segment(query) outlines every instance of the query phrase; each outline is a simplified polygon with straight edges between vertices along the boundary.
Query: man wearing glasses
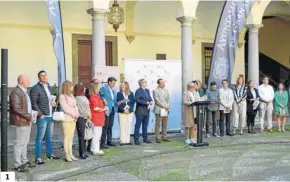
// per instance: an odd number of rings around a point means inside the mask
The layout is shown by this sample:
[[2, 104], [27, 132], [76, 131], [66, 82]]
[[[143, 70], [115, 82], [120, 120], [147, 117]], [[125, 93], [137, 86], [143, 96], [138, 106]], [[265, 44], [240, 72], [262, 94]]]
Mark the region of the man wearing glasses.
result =
[[219, 89], [219, 99], [220, 103], [219, 107], [220, 113], [220, 136], [223, 137], [224, 135], [224, 123], [226, 123], [226, 135], [231, 136], [233, 136], [230, 129], [231, 123], [230, 118], [231, 120], [231, 114], [232, 106], [234, 101], [234, 97], [233, 92], [229, 87], [228, 89], [228, 82], [225, 78], [223, 81], [222, 79], [222, 87], [223, 88]]
[[136, 90], [135, 97], [136, 105], [136, 109], [135, 113], [136, 117], [136, 122], [134, 132], [134, 137], [135, 145], [140, 145], [139, 138], [140, 128], [142, 123], [142, 130], [143, 142], [146, 143], [150, 143], [152, 142], [148, 139], [147, 130], [149, 119], [149, 110], [150, 112], [149, 106], [153, 104], [153, 103], [152, 99], [150, 95], [150, 91], [146, 88], [147, 86], [147, 82], [144, 80], [146, 79], [140, 79], [138, 82], [140, 88]]

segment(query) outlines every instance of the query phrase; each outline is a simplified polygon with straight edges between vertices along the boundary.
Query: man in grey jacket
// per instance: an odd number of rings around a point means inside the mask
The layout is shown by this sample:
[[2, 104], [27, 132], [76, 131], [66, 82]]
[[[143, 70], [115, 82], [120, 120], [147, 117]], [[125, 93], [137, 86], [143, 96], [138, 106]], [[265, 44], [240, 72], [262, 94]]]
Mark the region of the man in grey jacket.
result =
[[35, 144], [35, 150], [36, 156], [35, 160], [36, 164], [44, 164], [44, 162], [41, 157], [42, 147], [42, 141], [45, 135], [46, 150], [46, 154], [47, 158], [52, 159], [60, 159], [59, 157], [55, 156], [52, 152], [52, 140], [53, 130], [54, 124], [52, 120], [52, 107], [56, 107], [56, 103], [51, 101], [51, 88], [48, 83], [47, 74], [45, 71], [40, 71], [38, 74], [39, 82], [34, 86], [32, 88], [30, 92], [31, 103], [32, 105], [32, 109], [38, 112], [38, 116], [36, 124], [37, 124], [37, 132]]
[[[165, 81], [162, 79], [158, 79], [157, 81], [158, 87], [154, 90], [153, 91], [153, 96], [155, 104], [154, 111], [156, 117], [155, 132], [156, 141], [157, 143], [161, 143], [160, 134], [160, 127], [162, 123], [162, 141], [170, 142], [169, 141], [167, 138], [167, 131], [168, 115], [169, 107], [170, 97], [169, 93], [167, 89], [165, 89]], [[166, 112], [167, 114], [167, 115], [165, 114]], [[165, 115], [162, 114], [164, 113]]]

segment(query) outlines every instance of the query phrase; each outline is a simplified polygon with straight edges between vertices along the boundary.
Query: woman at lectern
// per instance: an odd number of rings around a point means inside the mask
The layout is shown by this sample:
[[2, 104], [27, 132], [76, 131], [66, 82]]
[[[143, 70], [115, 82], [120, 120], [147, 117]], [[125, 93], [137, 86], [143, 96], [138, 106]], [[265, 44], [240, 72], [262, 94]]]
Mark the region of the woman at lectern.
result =
[[195, 84], [192, 82], [191, 82], [187, 84], [187, 89], [183, 94], [183, 108], [185, 132], [186, 139], [185, 142], [187, 144], [191, 144], [196, 143], [197, 134], [196, 121], [196, 109], [193, 105], [194, 102], [196, 102], [196, 100], [193, 92], [196, 92]]

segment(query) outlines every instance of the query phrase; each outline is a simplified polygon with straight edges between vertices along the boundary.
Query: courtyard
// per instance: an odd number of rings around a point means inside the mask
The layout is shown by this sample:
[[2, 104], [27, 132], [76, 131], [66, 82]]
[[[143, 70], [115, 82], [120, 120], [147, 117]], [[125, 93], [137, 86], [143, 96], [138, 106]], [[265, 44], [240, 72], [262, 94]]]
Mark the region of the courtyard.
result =
[[[143, 144], [140, 146], [120, 146], [113, 148], [107, 149], [104, 156], [91, 156], [86, 160], [81, 160], [71, 163], [67, 163], [62, 160], [54, 161], [46, 160], [46, 164], [32, 169], [27, 173], [17, 173], [16, 176], [19, 181], [105, 181], [177, 181], [222, 181], [226, 180], [243, 181], [286, 181], [290, 179], [290, 127], [287, 127], [287, 131], [283, 133], [276, 132], [272, 133], [252, 134], [236, 135], [232, 137], [214, 138], [205, 139], [210, 143], [210, 147], [200, 148], [196, 148], [185, 145], [183, 137], [179, 134], [171, 135], [171, 142], [159, 144]], [[55, 146], [55, 155], [63, 156], [62, 144], [56, 141]], [[30, 144], [28, 153], [32, 161], [34, 156], [33, 146]], [[12, 167], [12, 152], [10, 148], [9, 163]], [[79, 147], [75, 144], [75, 156]]]

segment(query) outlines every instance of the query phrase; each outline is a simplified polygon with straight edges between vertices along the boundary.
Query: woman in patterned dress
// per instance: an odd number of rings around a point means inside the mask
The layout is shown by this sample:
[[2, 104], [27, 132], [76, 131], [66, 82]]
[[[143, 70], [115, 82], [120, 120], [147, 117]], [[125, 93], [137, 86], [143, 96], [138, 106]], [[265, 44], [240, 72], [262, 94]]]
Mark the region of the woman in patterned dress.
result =
[[[80, 115], [78, 119], [77, 120], [76, 125], [79, 142], [79, 156], [81, 159], [85, 159], [88, 157], [85, 152], [85, 148], [86, 142], [84, 138], [85, 136], [85, 125], [87, 120], [91, 118], [91, 112], [88, 98], [85, 95], [86, 88], [85, 87], [82, 83], [78, 83], [80, 84], [75, 85], [75, 96], [76, 102]], [[91, 140], [88, 141], [88, 146], [87, 150], [90, 151]]]
[[278, 127], [278, 131], [281, 132], [281, 131], [284, 132], [285, 130], [285, 126], [287, 118], [288, 115], [289, 117], [288, 106], [288, 94], [286, 90], [285, 92], [285, 87], [283, 83], [279, 83], [278, 85], [278, 89], [275, 93], [275, 106], [274, 111], [277, 117]]

